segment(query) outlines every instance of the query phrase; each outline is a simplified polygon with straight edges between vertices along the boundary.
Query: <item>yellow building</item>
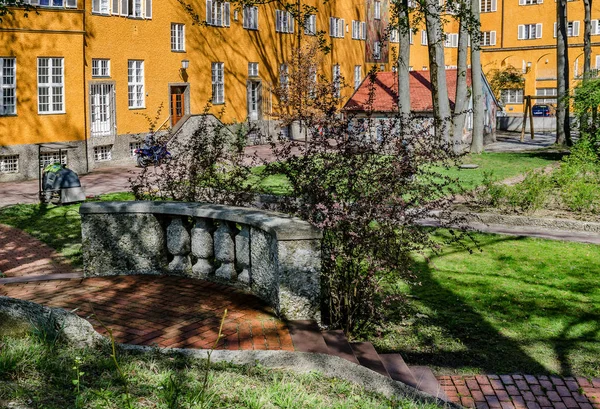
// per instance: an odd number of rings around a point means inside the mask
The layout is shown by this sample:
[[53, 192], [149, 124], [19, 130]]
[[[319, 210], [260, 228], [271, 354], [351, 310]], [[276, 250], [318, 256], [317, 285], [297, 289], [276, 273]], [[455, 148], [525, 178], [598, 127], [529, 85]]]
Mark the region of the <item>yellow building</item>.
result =
[[[47, 142], [70, 142], [78, 148], [68, 151], [66, 161], [78, 173], [109, 164], [131, 163], [131, 151], [141, 143], [138, 134], [148, 132], [151, 122], [156, 129], [172, 126], [191, 115], [204, 113], [208, 103], [212, 114], [223, 113], [223, 122], [269, 120], [274, 101], [273, 92], [287, 69], [293, 46], [298, 39], [312, 37], [318, 31], [324, 31], [332, 46], [332, 52], [326, 55], [320, 68], [327, 77], [342, 75], [351, 85], [360, 82], [374, 63], [381, 69], [390, 69], [386, 50], [380, 37], [387, 20], [387, 1], [341, 0], [323, 3], [313, 0], [302, 3], [316, 7], [317, 12], [302, 25], [295, 22], [290, 13], [274, 3], [255, 7], [234, 8], [230, 3], [207, 0], [193, 1], [192, 6], [197, 16], [190, 14], [175, 0], [29, 0], [38, 10], [25, 16], [23, 10], [17, 9], [0, 23], [0, 61], [2, 65], [5, 97], [0, 108], [0, 181], [37, 177], [37, 144]], [[378, 47], [379, 59], [366, 58], [366, 50]], [[42, 159], [47, 162], [57, 160], [56, 153], [46, 153]], [[343, 90], [343, 97], [350, 97], [352, 89]]]
[[[342, 91], [342, 98], [347, 99], [373, 66], [385, 71], [392, 69], [397, 50], [397, 34], [389, 33], [389, 47], [385, 38], [389, 16], [389, 0], [303, 0], [302, 4], [315, 7], [315, 14], [300, 24], [278, 3], [238, 8], [229, 3], [212, 0], [192, 0], [191, 5], [195, 15], [188, 13], [177, 0], [28, 0], [38, 10], [25, 16], [23, 10], [17, 8], [0, 23], [0, 67], [2, 90], [0, 110], [0, 181], [38, 177], [38, 144], [46, 142], [69, 142], [76, 147], [63, 158], [71, 168], [80, 173], [99, 166], [132, 163], [132, 151], [141, 144], [139, 134], [147, 133], [151, 126], [162, 129], [186, 120], [191, 115], [202, 114], [209, 103], [211, 114], [223, 113], [222, 121], [270, 123], [275, 102], [274, 91], [283, 78], [296, 41], [313, 37], [315, 32], [323, 31], [332, 48], [322, 61], [319, 74], [331, 78], [341, 74], [350, 86]], [[522, 111], [522, 95], [552, 95], [556, 89], [556, 62], [553, 29], [556, 3], [539, 0], [482, 0], [483, 62], [484, 70], [511, 65], [523, 70], [526, 79], [524, 90], [506, 92], [507, 111]], [[583, 3], [579, 0], [569, 3], [572, 76], [578, 77], [582, 67]], [[410, 65], [416, 70], [428, 69], [427, 46], [422, 29], [413, 34]], [[446, 27], [446, 66], [456, 66], [457, 26], [450, 14]], [[41, 159], [46, 162], [57, 160], [56, 153], [48, 152]], [[599, 36], [600, 31], [597, 19], [593, 27]], [[600, 16], [597, 5], [592, 17]]]

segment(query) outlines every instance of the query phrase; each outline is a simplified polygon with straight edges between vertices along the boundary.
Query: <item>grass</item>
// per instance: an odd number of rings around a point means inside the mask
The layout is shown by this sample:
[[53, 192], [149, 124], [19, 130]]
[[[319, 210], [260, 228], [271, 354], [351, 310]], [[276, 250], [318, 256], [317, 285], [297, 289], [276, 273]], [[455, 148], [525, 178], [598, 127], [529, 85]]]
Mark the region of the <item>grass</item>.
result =
[[[48, 205], [38, 205], [22, 204], [0, 209], [0, 223], [12, 226], [22, 230], [35, 237], [56, 250], [75, 266], [82, 266], [81, 243], [81, 229], [79, 211], [80, 204], [75, 204], [62, 206]], [[101, 196], [100, 200], [108, 201], [113, 200], [133, 200], [133, 195], [128, 193], [115, 193]]]
[[340, 408], [383, 408], [432, 409], [437, 406], [417, 403], [409, 399], [393, 401], [374, 393], [369, 392], [354, 384], [342, 380], [326, 378], [317, 373], [298, 374], [282, 370], [267, 369], [258, 365], [241, 366], [225, 363], [213, 363], [210, 370], [208, 388], [203, 392], [203, 383], [206, 361], [193, 359], [176, 353], [167, 355], [155, 353], [118, 352], [119, 365], [125, 374], [127, 390], [123, 380], [117, 372], [109, 349], [77, 349], [60, 345], [53, 346], [36, 336], [23, 338], [0, 338], [0, 407], [12, 401], [27, 403], [27, 407], [53, 408], [121, 409], [128, 406], [123, 395], [128, 389], [134, 408]]
[[395, 311], [396, 319], [388, 323], [382, 336], [372, 340], [380, 351], [396, 351], [401, 353], [411, 362], [436, 366], [440, 372], [479, 373], [516, 373], [576, 375], [592, 377], [600, 377], [600, 288], [597, 283], [600, 270], [600, 246], [538, 239], [482, 234], [477, 234], [482, 250], [471, 255], [460, 247], [448, 247], [440, 254], [417, 259], [414, 264], [421, 285], [409, 286], [398, 281], [389, 291], [410, 295], [411, 302], [407, 309]]
[[479, 155], [466, 155], [462, 163], [480, 165], [475, 169], [467, 169], [453, 168], [448, 170], [442, 169], [437, 169], [442, 173], [458, 179], [464, 188], [469, 190], [482, 185], [484, 172], [492, 172], [495, 178], [502, 180], [522, 174], [537, 168], [541, 168], [559, 161], [563, 155], [562, 153], [539, 151], [541, 152], [521, 153], [483, 153]]

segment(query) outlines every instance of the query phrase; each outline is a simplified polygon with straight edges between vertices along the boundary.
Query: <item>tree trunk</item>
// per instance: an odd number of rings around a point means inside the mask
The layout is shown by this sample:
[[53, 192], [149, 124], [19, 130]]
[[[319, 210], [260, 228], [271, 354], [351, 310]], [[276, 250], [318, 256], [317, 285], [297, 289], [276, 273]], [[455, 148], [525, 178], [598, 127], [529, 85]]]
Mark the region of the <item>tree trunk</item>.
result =
[[450, 144], [451, 116], [446, 79], [443, 41], [444, 43], [440, 17], [439, 0], [426, 0], [425, 18], [428, 43], [429, 63], [435, 130], [437, 137]]
[[403, 0], [399, 6], [398, 19], [399, 41], [399, 51], [397, 64], [398, 76], [398, 105], [400, 117], [400, 124], [401, 132], [409, 129], [408, 123], [411, 111], [410, 92], [410, 76], [409, 72], [410, 60], [410, 26], [408, 0]]
[[[483, 89], [482, 70], [480, 56], [480, 41], [478, 36], [473, 36], [471, 44], [471, 69], [473, 104], [473, 117], [472, 140], [470, 149], [471, 153], [475, 153], [480, 154], [483, 150], [484, 116], [483, 105]], [[471, 12], [473, 17], [474, 27], [479, 31], [480, 17], [480, 5], [479, 0], [472, 0], [471, 5]]]
[[571, 146], [572, 144], [570, 134], [569, 111], [569, 72], [568, 51], [567, 28], [567, 0], [557, 0], [557, 94], [557, 127], [556, 144]]
[[[584, 53], [583, 82], [587, 82], [591, 75], [591, 55], [592, 51], [591, 42], [591, 14], [592, 0], [584, 0]], [[580, 121], [580, 132], [589, 132], [589, 114], [588, 110], [584, 110], [581, 114], [579, 119]]]
[[453, 127], [454, 148], [456, 154], [462, 152], [462, 141], [468, 106], [467, 69], [467, 54], [469, 31], [467, 25], [467, 16], [470, 8], [466, 3], [460, 2], [460, 13], [458, 49], [457, 62], [457, 74], [455, 98], [455, 103], [453, 115]]

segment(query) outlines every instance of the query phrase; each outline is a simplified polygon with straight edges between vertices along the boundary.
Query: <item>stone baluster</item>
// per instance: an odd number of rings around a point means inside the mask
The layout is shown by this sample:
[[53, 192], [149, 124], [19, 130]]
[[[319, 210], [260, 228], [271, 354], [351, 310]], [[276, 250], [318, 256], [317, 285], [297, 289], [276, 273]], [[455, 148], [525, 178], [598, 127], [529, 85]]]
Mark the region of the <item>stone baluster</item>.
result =
[[235, 236], [235, 258], [236, 268], [238, 275], [238, 281], [246, 285], [251, 285], [250, 266], [250, 230], [249, 226], [244, 225], [239, 233]]
[[171, 222], [167, 228], [167, 248], [170, 254], [174, 256], [173, 260], [168, 264], [168, 270], [173, 273], [184, 273], [190, 270], [191, 264], [189, 255], [190, 253], [190, 236], [187, 230], [183, 225], [182, 219], [178, 217], [171, 219]]
[[197, 258], [197, 262], [193, 265], [192, 270], [193, 276], [200, 278], [205, 278], [214, 272], [214, 267], [211, 261], [214, 255], [214, 246], [212, 234], [214, 227], [211, 221], [206, 219], [197, 218], [194, 226], [191, 231], [191, 246], [192, 254]]
[[235, 280], [237, 275], [234, 265], [235, 259], [235, 240], [234, 242], [235, 227], [225, 221], [221, 221], [218, 228], [214, 234], [214, 247], [215, 257], [218, 262], [220, 262], [220, 267], [216, 270], [215, 275], [220, 278], [228, 280]]

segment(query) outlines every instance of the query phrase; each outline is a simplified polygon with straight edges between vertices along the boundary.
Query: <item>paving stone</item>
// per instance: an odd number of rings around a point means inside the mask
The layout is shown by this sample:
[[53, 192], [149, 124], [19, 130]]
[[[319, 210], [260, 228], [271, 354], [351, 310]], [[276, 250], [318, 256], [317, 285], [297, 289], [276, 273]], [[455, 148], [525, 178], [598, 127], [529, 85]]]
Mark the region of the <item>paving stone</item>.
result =
[[500, 378], [505, 385], [510, 385], [514, 383], [513, 379], [511, 375], [501, 375]]

